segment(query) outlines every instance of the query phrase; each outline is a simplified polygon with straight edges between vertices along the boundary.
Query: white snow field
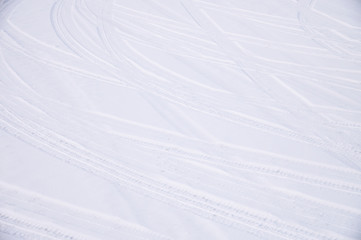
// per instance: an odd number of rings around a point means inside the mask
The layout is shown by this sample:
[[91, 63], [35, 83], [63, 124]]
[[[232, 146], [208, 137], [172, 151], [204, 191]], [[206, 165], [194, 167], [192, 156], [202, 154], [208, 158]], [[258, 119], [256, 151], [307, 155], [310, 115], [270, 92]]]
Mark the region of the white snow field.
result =
[[361, 240], [361, 0], [80, 0], [0, 0], [0, 240], [26, 239], [99, 240], [175, 239], [182, 240]]

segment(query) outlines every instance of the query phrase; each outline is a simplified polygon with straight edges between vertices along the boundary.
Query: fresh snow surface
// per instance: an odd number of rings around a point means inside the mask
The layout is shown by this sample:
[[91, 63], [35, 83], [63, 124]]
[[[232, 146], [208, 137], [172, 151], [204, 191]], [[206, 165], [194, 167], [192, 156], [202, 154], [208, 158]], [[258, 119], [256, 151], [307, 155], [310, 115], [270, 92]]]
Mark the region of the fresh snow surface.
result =
[[0, 240], [54, 239], [71, 240], [81, 239], [118, 240], [156, 239], [205, 240], [225, 239], [240, 240], [361, 240], [361, 0], [75, 0], [0, 0]]

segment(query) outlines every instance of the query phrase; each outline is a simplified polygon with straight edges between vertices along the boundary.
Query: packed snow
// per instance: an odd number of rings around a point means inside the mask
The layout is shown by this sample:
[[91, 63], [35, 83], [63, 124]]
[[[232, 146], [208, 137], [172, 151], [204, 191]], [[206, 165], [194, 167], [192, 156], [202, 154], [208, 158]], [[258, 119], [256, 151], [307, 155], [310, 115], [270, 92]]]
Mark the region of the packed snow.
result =
[[0, 240], [61, 239], [117, 240], [121, 239], [238, 240], [361, 240], [361, 2], [357, 0], [68, 0], [0, 0]]

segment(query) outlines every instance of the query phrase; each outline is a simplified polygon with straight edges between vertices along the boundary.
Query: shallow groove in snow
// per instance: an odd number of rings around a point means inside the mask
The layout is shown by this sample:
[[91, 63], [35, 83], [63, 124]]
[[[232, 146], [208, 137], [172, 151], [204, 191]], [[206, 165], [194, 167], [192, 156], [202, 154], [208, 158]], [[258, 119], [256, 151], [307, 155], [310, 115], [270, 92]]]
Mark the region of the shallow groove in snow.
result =
[[354, 0], [327, 2], [320, 0], [277, 1], [153, 0], [102, 0], [0, 1], [0, 239], [275, 239], [355, 239], [361, 238], [361, 57], [361, 15], [354, 14], [356, 9], [361, 10], [361, 4]]

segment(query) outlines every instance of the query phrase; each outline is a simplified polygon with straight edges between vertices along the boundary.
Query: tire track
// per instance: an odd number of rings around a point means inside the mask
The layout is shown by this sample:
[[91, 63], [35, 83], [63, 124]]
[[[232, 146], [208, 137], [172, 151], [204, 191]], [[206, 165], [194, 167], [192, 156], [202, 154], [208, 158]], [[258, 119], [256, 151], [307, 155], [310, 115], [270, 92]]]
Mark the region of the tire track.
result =
[[[260, 88], [278, 102], [286, 102], [293, 105], [284, 105], [285, 109], [289, 112], [292, 118], [300, 126], [303, 132], [316, 134], [318, 136], [328, 136], [322, 138], [319, 144], [325, 146], [326, 152], [334, 153], [340, 161], [348, 165], [361, 171], [361, 168], [359, 162], [361, 156], [357, 149], [352, 146], [343, 146], [333, 140], [334, 136], [330, 136], [329, 132], [325, 131], [323, 127], [325, 120], [301, 101], [293, 96], [289, 96], [290, 94], [289, 89], [283, 89], [272, 81], [270, 81], [269, 77], [263, 77], [258, 73], [250, 72], [244, 69], [242, 62], [243, 62], [237, 54], [239, 54], [246, 59], [249, 59], [252, 63], [252, 58], [246, 54], [236, 50], [236, 46], [225, 37], [222, 34], [221, 30], [214, 21], [210, 19], [203, 10], [198, 9], [196, 5], [190, 0], [184, 0], [183, 3], [184, 7], [199, 25], [208, 31], [209, 34], [229, 56], [229, 57], [235, 61], [246, 75]], [[311, 124], [304, 124], [298, 120], [301, 119]], [[306, 116], [303, 112], [308, 111], [310, 116]], [[308, 126], [312, 126], [312, 130], [310, 131]], [[318, 129], [322, 129], [322, 134]]]
[[[316, 0], [301, 0], [297, 2], [298, 14], [298, 20], [300, 24], [306, 33], [319, 45], [327, 49], [338, 56], [344, 59], [350, 58], [360, 61], [361, 59], [359, 56], [352, 54], [355, 52], [355, 48], [350, 51], [342, 46], [351, 45], [347, 47], [349, 48], [355, 45], [350, 43], [350, 41], [345, 40], [345, 37], [343, 37], [343, 41], [339, 42], [341, 40], [333, 37], [343, 35], [335, 29], [327, 29], [334, 34], [332, 35], [328, 34], [328, 36], [326, 36], [319, 31], [314, 28], [307, 20], [310, 14], [317, 14], [318, 17], [324, 18], [319, 11], [315, 10], [314, 7], [316, 3]], [[331, 18], [334, 27], [339, 27], [343, 30], [346, 26], [350, 30], [356, 35], [360, 36], [360, 30], [341, 21], [336, 19]], [[359, 45], [360, 43], [357, 38], [353, 40], [358, 42]], [[330, 21], [330, 18], [327, 20]]]
[[[247, 19], [255, 26], [261, 25], [266, 29], [278, 29], [280, 33], [299, 35], [300, 19], [290, 19], [237, 8], [225, 7], [203, 1], [181, 0], [190, 17], [182, 16], [183, 10], [173, 16], [174, 9], [155, 0], [147, 3], [154, 14], [124, 6], [112, 0], [100, 1], [91, 6], [92, 1], [74, 0], [56, 0], [49, 14], [53, 29], [69, 51], [59, 49], [32, 36], [10, 19], [13, 10], [21, 0], [0, 4], [0, 10], [6, 20], [0, 22], [1, 76], [0, 85], [4, 87], [0, 92], [0, 129], [42, 151], [78, 168], [119, 188], [126, 188], [144, 197], [153, 199], [186, 212], [235, 229], [259, 239], [340, 240], [354, 239], [361, 234], [356, 225], [360, 220], [361, 176], [358, 168], [361, 155], [357, 141], [358, 135], [345, 128], [358, 128], [358, 124], [350, 122], [356, 115], [335, 116], [338, 112], [327, 115], [284, 79], [296, 76], [316, 84], [302, 85], [302, 90], [308, 87], [312, 93], [317, 92], [317, 84], [332, 84], [355, 90], [359, 89], [356, 67], [350, 64], [359, 61], [355, 58], [333, 69], [329, 67], [347, 54], [348, 42], [337, 42], [337, 37], [325, 42], [330, 45], [328, 53], [323, 47], [329, 46], [310, 47], [297, 41], [277, 44], [278, 49], [286, 49], [294, 45], [300, 59], [302, 50], [313, 60], [334, 56], [331, 64], [312, 67], [294, 61], [290, 63], [253, 54], [246, 51], [238, 43], [244, 41], [266, 44], [273, 43], [259, 37], [252, 38], [223, 30], [207, 15], [206, 8], [215, 9]], [[8, 236], [29, 239], [70, 239], [107, 238], [102, 232], [112, 236], [129, 235], [131, 239], [169, 239], [143, 227], [73, 206], [0, 182], [0, 232]], [[32, 83], [21, 77], [24, 73], [17, 69], [10, 54], [36, 61], [40, 67], [49, 67], [94, 81], [100, 88], [104, 83], [132, 90], [153, 107], [154, 112], [176, 129], [172, 131], [113, 116], [103, 105], [111, 103], [106, 100], [91, 110], [71, 106], [56, 99], [48, 99], [32, 88]], [[203, 126], [197, 115], [225, 123], [221, 127], [233, 129], [234, 124], [242, 129], [251, 128], [263, 144], [262, 136], [293, 141], [286, 146], [303, 148], [314, 147], [330, 155], [329, 165], [254, 148], [243, 147], [226, 142], [220, 142], [208, 125]], [[341, 99], [344, 105], [358, 107], [355, 96], [324, 88], [334, 100]], [[207, 63], [210, 70], [214, 65], [218, 71], [233, 75], [230, 79], [213, 71], [205, 75]], [[335, 157], [349, 166], [339, 168], [331, 163]], [[80, 83], [78, 91], [68, 88], [74, 94], [89, 90]], [[153, 52], [166, 57], [157, 60], [151, 56]], [[59, 219], [58, 224], [49, 224], [48, 219]], [[172, 68], [167, 61], [179, 64], [179, 68]], [[318, 36], [324, 33], [310, 27]], [[182, 69], [190, 69], [189, 73], [181, 75]], [[323, 39], [312, 35], [305, 38]], [[206, 5], [203, 10], [197, 4]], [[221, 81], [230, 81], [229, 86]], [[329, 106], [333, 111], [338, 107]], [[104, 143], [97, 139], [107, 139]]]
[[[281, 136], [287, 136], [298, 140], [303, 139], [300, 141], [307, 142], [313, 142], [316, 140], [311, 140], [310, 138], [290, 132], [284, 131], [284, 129], [279, 129], [271, 127], [266, 124], [261, 124], [258, 122], [250, 121], [249, 119], [245, 119], [238, 116], [234, 116], [233, 114], [221, 112], [220, 114], [218, 109], [213, 109], [214, 103], [209, 103], [206, 107], [210, 109], [205, 111], [205, 106], [195, 106], [194, 110], [200, 111], [204, 113], [210, 114], [214, 116], [216, 112], [216, 116], [229, 121], [234, 122], [239, 124], [241, 119], [241, 124], [245, 126], [249, 126], [265, 131], [275, 134], [279, 134]], [[176, 103], [185, 106], [194, 106], [194, 104], [192, 96], [189, 97], [181, 96], [180, 99], [182, 102], [176, 101]], [[142, 89], [145, 91], [149, 91], [155, 94], [156, 90], [148, 88], [151, 86], [144, 86], [144, 81], [139, 85], [143, 85]], [[166, 95], [167, 99], [177, 93], [172, 93]], [[186, 102], [183, 102], [186, 98], [190, 98], [190, 100]], [[316, 141], [315, 147], [319, 145]], [[182, 92], [188, 92], [186, 90]]]
[[[124, 221], [116, 217], [106, 215], [78, 207], [31, 192], [22, 189], [17, 187], [0, 182], [0, 191], [2, 206], [0, 210], [0, 221], [18, 227], [23, 228], [27, 231], [35, 232], [59, 239], [83, 239], [83, 235], [87, 239], [98, 239], [106, 237], [109, 239], [118, 239], [119, 235], [123, 239], [127, 236], [133, 239], [160, 239], [165, 240], [169, 238], [132, 223]], [[39, 222], [29, 217], [36, 215]], [[50, 219], [53, 224], [56, 220], [56, 225], [47, 223]], [[81, 226], [86, 228], [80, 228]]]
[[[314, 232], [306, 228], [285, 222], [267, 213], [262, 213], [258, 211], [226, 201], [207, 194], [192, 190], [184, 186], [168, 182], [164, 182], [147, 177], [135, 171], [100, 157], [94, 156], [85, 150], [80, 153], [65, 139], [56, 140], [58, 136], [50, 136], [40, 131], [32, 130], [27, 127], [13, 115], [6, 110], [2, 109], [1, 113], [3, 118], [9, 118], [7, 122], [1, 121], [2, 129], [14, 135], [31, 144], [37, 143], [36, 147], [85, 170], [101, 177], [118, 185], [124, 185], [142, 194], [151, 194], [149, 196], [179, 207], [184, 208], [193, 213], [227, 225], [237, 227], [252, 234], [258, 235], [261, 233], [265, 236], [277, 236], [286, 239], [338, 239], [333, 235], [326, 235]], [[25, 139], [30, 137], [31, 141]]]

